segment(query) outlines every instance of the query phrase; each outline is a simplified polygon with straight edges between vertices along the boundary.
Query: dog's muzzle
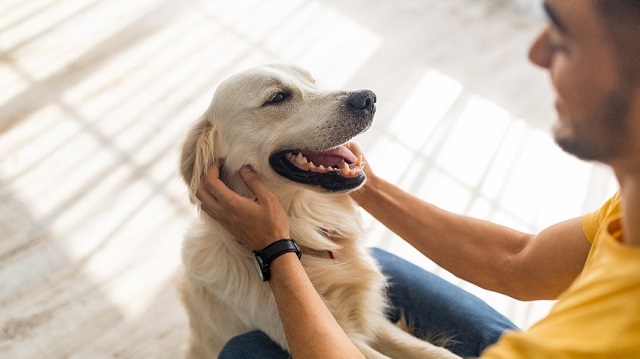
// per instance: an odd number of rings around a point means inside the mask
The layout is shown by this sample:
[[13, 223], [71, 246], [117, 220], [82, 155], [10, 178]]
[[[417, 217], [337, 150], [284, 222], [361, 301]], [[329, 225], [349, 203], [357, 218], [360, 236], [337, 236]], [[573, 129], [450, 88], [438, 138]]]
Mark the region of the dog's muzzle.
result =
[[332, 134], [329, 149], [288, 149], [278, 151], [271, 155], [269, 159], [271, 165], [276, 173], [292, 181], [304, 184], [318, 186], [328, 191], [335, 192], [349, 191], [362, 185], [365, 179], [364, 168], [365, 164], [349, 150], [343, 144], [359, 134], [367, 130], [371, 125], [375, 111], [376, 96], [372, 91], [366, 90], [351, 92], [346, 99], [342, 110], [344, 123], [332, 124], [332, 129], [340, 127], [339, 133]]

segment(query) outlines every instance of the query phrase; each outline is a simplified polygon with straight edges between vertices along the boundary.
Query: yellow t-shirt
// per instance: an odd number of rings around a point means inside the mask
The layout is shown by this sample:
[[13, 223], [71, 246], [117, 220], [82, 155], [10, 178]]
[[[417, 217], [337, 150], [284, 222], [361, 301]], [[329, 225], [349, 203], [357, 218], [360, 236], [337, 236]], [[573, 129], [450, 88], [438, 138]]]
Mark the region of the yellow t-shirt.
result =
[[509, 332], [504, 334], [497, 344], [486, 349], [481, 358], [491, 359], [500, 358], [506, 359], [525, 358], [581, 359], [588, 358], [640, 359], [640, 249], [627, 246], [622, 243], [622, 231], [620, 223], [620, 195], [616, 194], [598, 210], [583, 217], [582, 221], [584, 233], [593, 244], [582, 273], [560, 297], [548, 315], [525, 332]]

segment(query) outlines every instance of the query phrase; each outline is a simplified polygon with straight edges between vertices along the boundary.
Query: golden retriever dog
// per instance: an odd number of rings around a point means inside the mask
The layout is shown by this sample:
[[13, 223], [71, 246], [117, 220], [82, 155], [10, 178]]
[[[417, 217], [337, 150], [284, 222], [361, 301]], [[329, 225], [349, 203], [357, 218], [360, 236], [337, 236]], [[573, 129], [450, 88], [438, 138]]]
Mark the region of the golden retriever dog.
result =
[[[242, 165], [249, 164], [277, 196], [288, 214], [291, 236], [302, 249], [301, 261], [313, 285], [345, 332], [367, 358], [455, 358], [449, 351], [416, 338], [389, 321], [386, 316], [385, 279], [363, 242], [363, 231], [358, 209], [347, 193], [359, 188], [365, 180], [364, 163], [343, 145], [369, 128], [374, 117], [376, 97], [372, 91], [330, 91], [322, 89], [307, 71], [294, 66], [274, 65], [250, 69], [232, 76], [220, 84], [208, 109], [195, 124], [184, 143], [181, 160], [181, 173], [189, 187], [192, 201], [198, 204], [194, 191], [215, 159], [224, 159], [221, 178], [231, 189], [244, 196], [251, 197], [238, 172]], [[215, 358], [225, 343], [234, 336], [259, 329], [287, 350], [288, 346], [275, 302], [269, 287], [259, 278], [250, 252], [231, 236], [223, 226], [202, 212], [199, 220], [187, 235], [183, 246], [184, 278], [180, 289], [190, 320], [190, 336], [186, 350], [186, 358]]]

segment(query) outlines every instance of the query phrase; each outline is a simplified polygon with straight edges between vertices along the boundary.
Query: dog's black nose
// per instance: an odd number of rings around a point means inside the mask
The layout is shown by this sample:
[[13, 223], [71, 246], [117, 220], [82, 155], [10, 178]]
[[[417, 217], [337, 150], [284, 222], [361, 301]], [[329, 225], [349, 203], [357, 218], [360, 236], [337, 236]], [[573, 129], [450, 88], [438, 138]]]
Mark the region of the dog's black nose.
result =
[[350, 94], [347, 100], [347, 106], [353, 110], [370, 112], [374, 112], [374, 105], [376, 102], [376, 94], [369, 90], [360, 90], [354, 92]]

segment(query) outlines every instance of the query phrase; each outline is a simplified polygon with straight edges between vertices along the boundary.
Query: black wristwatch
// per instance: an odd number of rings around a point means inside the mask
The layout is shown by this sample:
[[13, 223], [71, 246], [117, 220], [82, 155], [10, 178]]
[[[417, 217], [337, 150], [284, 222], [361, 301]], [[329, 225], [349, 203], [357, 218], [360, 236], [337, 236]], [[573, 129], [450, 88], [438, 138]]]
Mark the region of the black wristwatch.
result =
[[267, 282], [270, 278], [270, 274], [269, 265], [274, 259], [283, 254], [290, 252], [295, 252], [300, 260], [301, 256], [301, 253], [299, 248], [293, 239], [281, 239], [269, 245], [261, 250], [252, 252], [255, 266], [262, 281]]

